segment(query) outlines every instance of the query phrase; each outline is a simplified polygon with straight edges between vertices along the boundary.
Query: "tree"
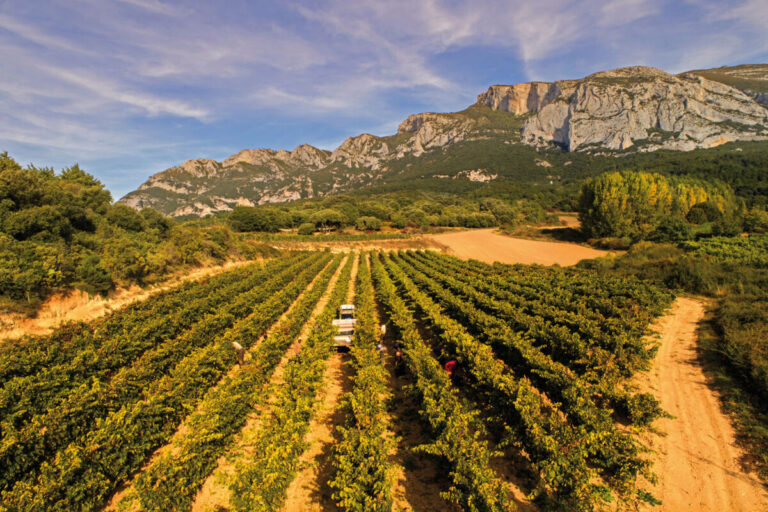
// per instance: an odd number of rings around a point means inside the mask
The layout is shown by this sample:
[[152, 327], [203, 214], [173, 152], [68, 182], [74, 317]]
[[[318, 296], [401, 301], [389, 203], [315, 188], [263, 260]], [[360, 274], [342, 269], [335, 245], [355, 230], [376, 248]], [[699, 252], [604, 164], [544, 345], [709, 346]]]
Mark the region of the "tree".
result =
[[701, 224], [718, 221], [723, 218], [723, 213], [714, 202], [707, 201], [695, 204], [694, 204], [686, 215], [686, 219], [693, 224]]
[[275, 232], [279, 230], [281, 226], [281, 214], [276, 209], [241, 206], [236, 206], [229, 215], [229, 223], [234, 230], [241, 232]]
[[347, 220], [343, 214], [337, 210], [333, 209], [324, 209], [316, 212], [311, 215], [309, 221], [319, 228], [325, 230], [331, 230], [336, 229], [346, 224]]
[[579, 216], [584, 234], [592, 238], [615, 237], [626, 237], [636, 240], [644, 239], [654, 231], [665, 216], [675, 216], [684, 218], [697, 203], [710, 202], [721, 212], [733, 212], [736, 208], [736, 201], [730, 188], [718, 182], [704, 182], [686, 178], [668, 177], [658, 174], [644, 172], [624, 171], [606, 173], [583, 182], [579, 199]]
[[358, 218], [355, 224], [356, 229], [361, 231], [376, 230], [380, 230], [382, 225], [381, 220], [375, 217], [369, 216], [363, 216]]
[[118, 203], [112, 206], [106, 214], [106, 219], [108, 223], [112, 225], [128, 231], [140, 232], [146, 229], [147, 224], [143, 216], [134, 209], [126, 205]]
[[151, 208], [146, 208], [141, 210], [141, 214], [150, 229], [154, 229], [157, 230], [161, 237], [165, 238], [168, 234], [174, 223], [174, 221], [169, 217], [164, 216], [163, 214]]
[[764, 233], [768, 232], [768, 211], [757, 209], [759, 208], [753, 208], [744, 215], [744, 229], [749, 232], [756, 233]]
[[649, 237], [650, 240], [658, 242], [673, 242], [675, 243], [691, 239], [692, 235], [691, 230], [687, 223], [680, 217], [674, 216], [665, 216], [660, 220], [658, 225]]
[[309, 222], [306, 222], [301, 224], [298, 228], [298, 234], [301, 235], [311, 235], [315, 232], [315, 228], [316, 229], [314, 224]]

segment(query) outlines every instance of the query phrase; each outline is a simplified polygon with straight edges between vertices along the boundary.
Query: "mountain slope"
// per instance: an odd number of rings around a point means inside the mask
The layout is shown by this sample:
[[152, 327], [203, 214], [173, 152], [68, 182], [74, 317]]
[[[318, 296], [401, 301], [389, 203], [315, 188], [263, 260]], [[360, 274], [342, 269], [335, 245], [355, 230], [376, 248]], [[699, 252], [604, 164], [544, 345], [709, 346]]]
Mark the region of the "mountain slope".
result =
[[[291, 151], [262, 149], [245, 150], [220, 162], [202, 159], [191, 160], [153, 176], [138, 189], [120, 200], [138, 209], [150, 207], [172, 216], [203, 215], [229, 210], [235, 206], [288, 201], [371, 187], [406, 186], [409, 180], [430, 179], [437, 183], [442, 180], [453, 189], [504, 178], [545, 183], [562, 178], [572, 160], [578, 162], [577, 153], [619, 155], [663, 149], [687, 150], [712, 147], [731, 141], [768, 140], [768, 110], [751, 95], [722, 81], [705, 78], [701, 71], [676, 76], [653, 68], [634, 67], [593, 74], [580, 80], [526, 83], [509, 86], [492, 86], [479, 96], [476, 104], [458, 113], [427, 113], [412, 115], [400, 124], [397, 135], [382, 137], [364, 134], [349, 138], [331, 153], [305, 144]], [[551, 160], [564, 160], [556, 173], [551, 167]]]
[[740, 90], [751, 96], [758, 102], [764, 105], [768, 105], [768, 64], [746, 64], [748, 65], [730, 66], [725, 66], [718, 68], [691, 71], [687, 74], [695, 74], [714, 81], [720, 82]]

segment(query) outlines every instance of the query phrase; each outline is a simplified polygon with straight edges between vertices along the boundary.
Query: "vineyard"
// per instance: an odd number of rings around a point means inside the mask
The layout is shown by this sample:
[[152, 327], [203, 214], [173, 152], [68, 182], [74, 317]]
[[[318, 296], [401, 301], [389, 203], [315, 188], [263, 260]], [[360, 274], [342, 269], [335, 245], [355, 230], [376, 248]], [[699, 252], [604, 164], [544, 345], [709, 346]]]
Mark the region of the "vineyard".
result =
[[684, 250], [692, 251], [697, 255], [709, 257], [716, 262], [739, 265], [748, 265], [760, 268], [768, 268], [768, 235], [753, 234], [747, 237], [714, 237], [697, 241], [691, 241], [683, 242], [682, 246]]
[[[668, 292], [633, 279], [600, 276], [588, 270], [483, 264], [425, 251], [344, 253], [299, 252], [261, 264], [252, 264], [157, 295], [91, 323], [66, 325], [50, 336], [3, 342], [0, 358], [0, 489], [3, 511], [168, 510], [319, 510], [370, 511], [413, 510], [398, 481], [409, 478], [417, 463], [432, 467], [438, 475], [439, 497], [430, 510], [507, 511], [534, 503], [539, 510], [593, 510], [607, 504], [624, 509], [655, 500], [644, 484], [655, 479], [648, 452], [637, 436], [664, 413], [654, 397], [631, 386], [632, 375], [649, 367], [657, 347], [646, 337], [650, 323], [667, 309], [674, 297]], [[319, 455], [324, 471], [312, 473], [316, 490], [299, 508], [286, 502], [307, 470], [308, 435], [324, 401], [331, 361], [341, 361], [346, 384], [339, 400], [331, 403], [333, 444]], [[355, 303], [357, 318], [353, 346], [347, 354], [334, 352], [332, 321], [341, 303]], [[411, 418], [395, 413], [395, 394], [406, 397], [418, 416]], [[393, 372], [395, 344], [403, 350], [402, 366]], [[245, 348], [245, 361], [239, 365], [233, 342]], [[444, 363], [454, 359], [459, 370], [449, 375]], [[405, 435], [420, 440], [415, 446], [404, 442]]]

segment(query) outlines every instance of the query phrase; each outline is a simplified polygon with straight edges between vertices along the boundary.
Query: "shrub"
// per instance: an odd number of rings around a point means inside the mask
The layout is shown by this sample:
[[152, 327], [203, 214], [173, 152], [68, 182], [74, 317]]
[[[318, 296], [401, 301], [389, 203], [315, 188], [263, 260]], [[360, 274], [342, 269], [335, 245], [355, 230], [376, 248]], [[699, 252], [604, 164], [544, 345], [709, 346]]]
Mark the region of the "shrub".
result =
[[279, 211], [269, 208], [263, 208], [240, 206], [236, 206], [229, 215], [229, 223], [235, 231], [244, 232], [253, 232], [257, 231], [264, 232], [275, 232], [279, 230], [281, 226], [281, 216]]
[[659, 222], [656, 228], [649, 237], [650, 240], [658, 242], [679, 242], [691, 239], [692, 235], [691, 230], [687, 223], [681, 217], [665, 216]]
[[309, 221], [314, 224], [317, 228], [330, 230], [339, 228], [347, 223], [347, 218], [340, 211], [333, 209], [324, 209], [316, 212], [311, 215]]
[[306, 222], [301, 224], [298, 228], [298, 234], [301, 235], [312, 235], [315, 231], [315, 227], [314, 223], [308, 222]]
[[123, 204], [114, 204], [109, 210], [106, 215], [107, 222], [112, 225], [129, 231], [133, 231], [137, 232], [142, 231], [147, 227], [144, 217], [131, 207]]
[[361, 231], [376, 230], [380, 230], [382, 224], [381, 220], [375, 217], [369, 216], [363, 216], [358, 218], [355, 224], [356, 228]]

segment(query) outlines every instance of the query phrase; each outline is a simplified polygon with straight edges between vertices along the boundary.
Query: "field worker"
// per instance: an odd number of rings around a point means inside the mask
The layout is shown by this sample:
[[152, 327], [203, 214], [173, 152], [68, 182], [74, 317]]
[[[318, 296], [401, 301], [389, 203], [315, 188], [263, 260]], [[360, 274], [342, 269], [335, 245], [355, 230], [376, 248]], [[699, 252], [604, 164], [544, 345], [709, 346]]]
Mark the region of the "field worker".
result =
[[386, 334], [386, 324], [382, 323], [380, 327], [381, 335], [382, 339]]
[[449, 375], [452, 381], [454, 380], [458, 369], [458, 364], [456, 360], [452, 359], [445, 363], [444, 368], [445, 370]]
[[238, 364], [242, 366], [245, 362], [245, 349], [237, 342], [233, 342], [232, 344], [235, 350], [237, 356]]
[[379, 350], [381, 359], [384, 359], [387, 351], [385, 346], [384, 346], [382, 342], [379, 342], [377, 346], [378, 350]]
[[398, 346], [395, 353], [395, 374], [399, 376], [404, 373], [404, 356], [402, 348]]

